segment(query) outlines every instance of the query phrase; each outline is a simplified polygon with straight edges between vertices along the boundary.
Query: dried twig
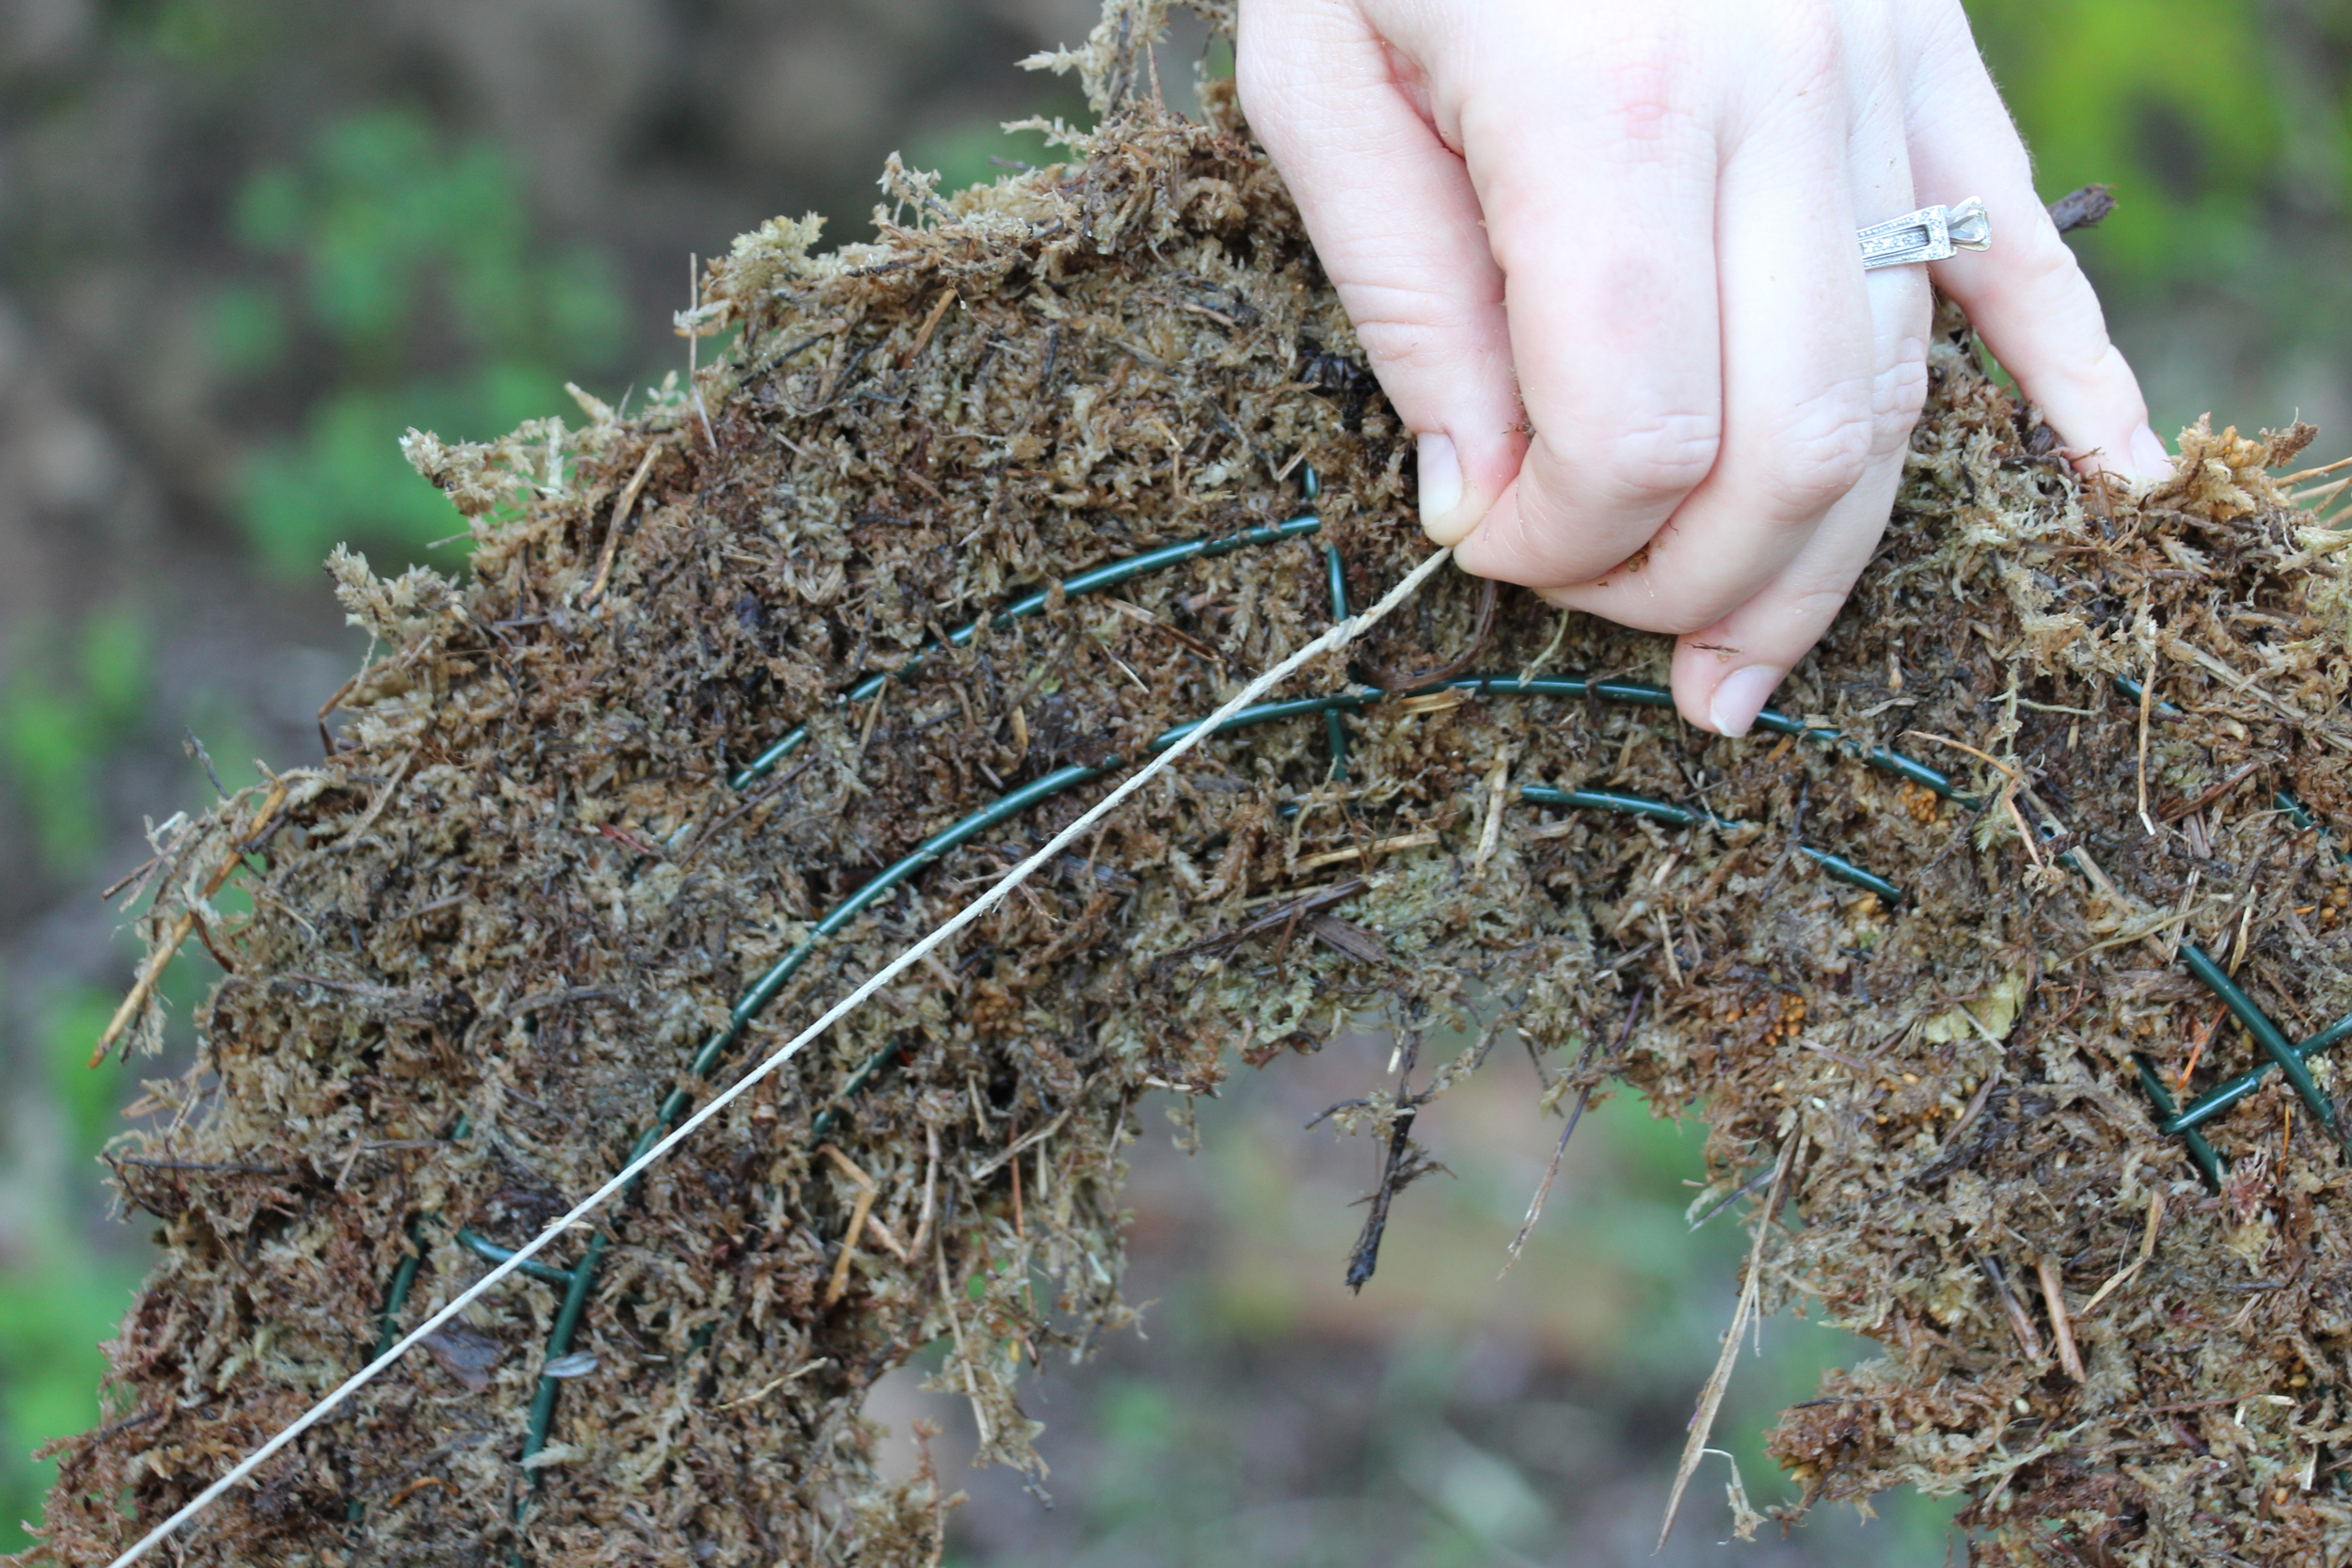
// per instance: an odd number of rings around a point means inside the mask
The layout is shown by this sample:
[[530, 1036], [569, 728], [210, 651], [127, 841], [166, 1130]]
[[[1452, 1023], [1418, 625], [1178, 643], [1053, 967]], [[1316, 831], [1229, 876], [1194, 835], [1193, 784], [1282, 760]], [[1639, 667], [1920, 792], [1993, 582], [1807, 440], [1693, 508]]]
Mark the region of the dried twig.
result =
[[993, 1444], [992, 1426], [977, 1387], [977, 1377], [955, 1303], [955, 1293], [945, 1256], [943, 1228], [933, 1236], [933, 1247], [941, 1295], [941, 1305], [948, 1319], [968, 1397], [972, 1405], [979, 1439], [979, 1449], [984, 1454]]
[[2003, 1309], [2004, 1314], [2028, 1361], [2039, 1364], [2043, 1358], [2043, 1352], [2039, 1334], [2030, 1318], [2012, 1291], [1996, 1259], [1988, 1254], [1977, 1253], [1971, 1248], [1980, 1270], [1994, 1289]]
[[860, 1187], [841, 1249], [820, 1303], [822, 1307], [829, 1307], [836, 1303], [845, 1291], [850, 1268], [875, 1198], [875, 1189], [869, 1184]]
[[1371, 844], [1319, 853], [1298, 861], [1292, 867], [1293, 874], [1304, 873], [1331, 865], [1409, 848], [1432, 847], [1439, 843], [1439, 834], [1434, 831], [1420, 831], [1376, 841]]
[[613, 566], [618, 544], [628, 519], [656, 463], [667, 451], [664, 445], [657, 443], [647, 450], [615, 506], [601, 553], [597, 574], [580, 602], [583, 608], [593, 605], [604, 592]]
[[1904, 732], [1907, 736], [1926, 740], [1960, 751], [1977, 758], [1996, 769], [2014, 781], [2021, 777], [2015, 768], [1999, 761], [1979, 749], [1949, 737], [1918, 730], [1909, 730]]
[[2169, 824], [2192, 815], [2224, 796], [2249, 778], [2263, 767], [2265, 759], [2258, 759], [2244, 765], [2226, 778], [2193, 800], [2177, 802], [2164, 808], [2158, 815], [2158, 820]]
[[[1282, 903], [1236, 928], [1210, 936], [1168, 952], [1156, 961], [1163, 964], [1196, 954], [1230, 948], [1248, 939], [1294, 925], [1302, 918], [1345, 901], [1364, 892], [1369, 884], [1360, 878], [1354, 878]], [[1348, 850], [1339, 858], [1351, 858], [1357, 851]]]
[[[91, 1069], [98, 1068], [144, 1006], [172, 958], [196, 927], [198, 918], [194, 911], [184, 911], [144, 963], [130, 991], [112, 1017], [87, 1065]], [[203, 898], [208, 899], [218, 893], [242, 862], [243, 847], [257, 839], [289, 792], [287, 784], [275, 784], [237, 844], [204, 885]]]
[[1472, 858], [1473, 869], [1483, 868], [1494, 853], [1499, 844], [1500, 832], [1504, 808], [1508, 801], [1510, 770], [1513, 755], [1510, 747], [1504, 747], [1498, 753], [1488, 772], [1486, 808], [1479, 843]]
[[2057, 1259], [2046, 1254], [2037, 1259], [2037, 1271], [2045, 1305], [2049, 1314], [2058, 1358], [2068, 1376], [2077, 1383], [2087, 1382], [2088, 1375], [2076, 1346], [2064, 1299], [2062, 1276]]
[[[1506, 1260], [1497, 1278], [1502, 1277], [1518, 1260], [1542, 1213], [1565, 1150], [1589, 1102], [1594, 1085], [1582, 1085], [1551, 1157], [1543, 1179], [1532, 1200], [1523, 1223], [1507, 1250]], [[1612, 1053], [1612, 1060], [1620, 1057], [1641, 1010], [1645, 992], [1637, 990]], [[1593, 1046], [1589, 1042], [1575, 1069], [1581, 1073], [1590, 1061]]]
[[1759, 1294], [1763, 1249], [1785, 1196], [1799, 1139], [1793, 1133], [1783, 1145], [1776, 1164], [1772, 1187], [1760, 1212], [1745, 1277], [1716, 1366], [1704, 1386], [1692, 1422], [1662, 1521], [1657, 1545], [1661, 1551], [1690, 1481], [1701, 1460], [1737, 1359], [1742, 1332], [1756, 1309]]
[[2088, 1319], [2109, 1295], [2130, 1280], [2147, 1264], [2154, 1252], [2165, 1212], [2166, 1201], [2162, 1188], [2151, 1188], [2141, 1244], [2135, 1259], [2109, 1278], [2090, 1299], [2076, 1316]]

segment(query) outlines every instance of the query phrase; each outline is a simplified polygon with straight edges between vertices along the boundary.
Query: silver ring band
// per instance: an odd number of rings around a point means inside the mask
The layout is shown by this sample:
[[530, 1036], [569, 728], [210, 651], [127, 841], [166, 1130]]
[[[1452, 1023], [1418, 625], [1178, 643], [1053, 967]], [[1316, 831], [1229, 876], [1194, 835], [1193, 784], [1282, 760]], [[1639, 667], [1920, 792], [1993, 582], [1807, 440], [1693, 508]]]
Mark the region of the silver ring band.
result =
[[1861, 230], [1857, 237], [1861, 245], [1864, 269], [1944, 261], [1961, 249], [1981, 251], [1990, 247], [1992, 237], [1989, 216], [1981, 200], [1972, 198], [1954, 206], [1935, 205]]

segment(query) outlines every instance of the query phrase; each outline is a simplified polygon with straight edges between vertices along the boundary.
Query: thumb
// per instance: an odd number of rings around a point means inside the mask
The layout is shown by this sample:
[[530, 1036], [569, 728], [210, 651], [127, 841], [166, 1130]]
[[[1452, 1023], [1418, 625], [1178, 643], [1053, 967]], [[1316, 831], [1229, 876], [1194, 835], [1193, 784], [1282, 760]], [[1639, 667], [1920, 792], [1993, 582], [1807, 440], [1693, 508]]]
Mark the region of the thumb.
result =
[[1436, 543], [1454, 545], [1468, 535], [1516, 475], [1525, 445], [1504, 314], [1503, 277], [1487, 247], [1479, 203], [1462, 159], [1443, 143], [1426, 117], [1421, 71], [1384, 42], [1359, 10], [1343, 0], [1243, 0], [1237, 31], [1236, 77], [1248, 120], [1289, 184], [1310, 235], [1383, 389], [1417, 442], [1422, 522]]

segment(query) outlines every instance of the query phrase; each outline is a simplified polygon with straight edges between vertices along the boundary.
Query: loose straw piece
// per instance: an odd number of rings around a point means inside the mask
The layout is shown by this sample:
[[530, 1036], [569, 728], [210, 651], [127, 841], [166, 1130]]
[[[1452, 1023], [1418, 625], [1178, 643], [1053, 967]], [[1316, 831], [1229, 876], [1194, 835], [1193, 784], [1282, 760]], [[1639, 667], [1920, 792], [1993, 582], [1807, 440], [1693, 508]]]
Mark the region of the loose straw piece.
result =
[[1764, 1245], [1783, 1202], [1799, 1137], [1792, 1133], [1784, 1143], [1777, 1161], [1772, 1187], [1759, 1216], [1746, 1275], [1717, 1364], [1704, 1386], [1692, 1421], [1664, 1514], [1656, 1550], [1661, 1550], [1670, 1533], [1688, 1485], [1705, 1451], [1738, 1355], [1741, 1333], [1758, 1307]]
[[615, 506], [595, 579], [581, 599], [582, 608], [592, 606], [604, 593], [615, 562], [620, 538], [656, 463], [667, 451], [664, 445], [658, 443], [649, 447]]
[[2088, 1375], [2074, 1337], [2064, 1297], [2062, 1277], [2057, 1259], [2044, 1254], [2037, 1261], [2037, 1273], [2050, 1319], [2058, 1358], [2067, 1375], [2078, 1384], [2088, 1382]]
[[2165, 1212], [2165, 1196], [2162, 1188], [2152, 1188], [2142, 1239], [2137, 1258], [2108, 1279], [2091, 1297], [2076, 1316], [2087, 1320], [2109, 1295], [2131, 1279], [2145, 1266], [2154, 1252]]
[[[161, 975], [198, 924], [195, 911], [184, 911], [141, 969], [131, 990], [112, 1017], [87, 1065], [91, 1069], [97, 1069], [146, 1004]], [[275, 784], [245, 833], [231, 845], [232, 852], [206, 881], [203, 896], [207, 900], [217, 894], [242, 862], [246, 847], [259, 836], [289, 792], [287, 784]]]
[[1407, 599], [1451, 558], [1450, 546], [1433, 553], [1363, 614], [1339, 622], [1255, 679], [1149, 764], [1138, 769], [963, 910], [887, 964], [803, 1031], [715, 1097], [576, 1206], [457, 1295], [113, 1560], [108, 1568], [127, 1568], [199, 1513], [462, 1311], [613, 1197], [744, 1093], [765, 1079], [895, 978], [978, 920], [1137, 790], [1300, 668], [1328, 652], [1345, 647]]

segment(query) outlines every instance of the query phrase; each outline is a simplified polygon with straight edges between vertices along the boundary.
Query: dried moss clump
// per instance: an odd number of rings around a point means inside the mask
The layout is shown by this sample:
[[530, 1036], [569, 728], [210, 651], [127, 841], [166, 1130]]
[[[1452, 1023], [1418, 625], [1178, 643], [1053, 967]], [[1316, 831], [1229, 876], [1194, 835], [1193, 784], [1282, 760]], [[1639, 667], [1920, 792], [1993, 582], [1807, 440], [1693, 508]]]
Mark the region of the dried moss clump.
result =
[[[1554, 1101], [1608, 1081], [1708, 1117], [1714, 1202], [1782, 1164], [1794, 1206], [1760, 1243], [1762, 1305], [1821, 1314], [1885, 1349], [1784, 1418], [1773, 1444], [1817, 1501], [1907, 1482], [1968, 1497], [1981, 1562], [2306, 1563], [2350, 1553], [2346, 1180], [2323, 1052], [2308, 1102], [2276, 1072], [2206, 1126], [2215, 1192], [2142, 1086], [2187, 1100], [2265, 1058], [2189, 965], [2208, 956], [2256, 1019], [2304, 1040], [2352, 1007], [2339, 832], [2352, 825], [2344, 534], [2317, 525], [2268, 474], [2310, 438], [2190, 431], [2177, 478], [2142, 495], [2080, 487], [1947, 317], [1895, 528], [1845, 617], [1782, 694], [1783, 730], [1731, 743], [1689, 732], [1653, 700], [1665, 645], [1504, 593], [1482, 644], [1479, 585], [1450, 578], [1294, 695], [1361, 699], [1266, 715], [1189, 757], [1093, 843], [739, 1104], [622, 1208], [359, 1398], [185, 1538], [188, 1562], [454, 1561], [935, 1562], [949, 1498], [935, 1476], [880, 1479], [860, 1402], [877, 1376], [937, 1341], [997, 1461], [1037, 1469], [1016, 1370], [1120, 1326], [1120, 1160], [1152, 1089], [1194, 1090], [1375, 1019], [1410, 1047], [1349, 1116], [1390, 1154], [1354, 1275], [1375, 1267], [1380, 1216], [1419, 1167], [1413, 1112], [1515, 1032], [1558, 1065]], [[230, 970], [201, 1011], [199, 1070], [151, 1089], [170, 1123], [117, 1147], [125, 1201], [161, 1218], [162, 1259], [113, 1347], [112, 1419], [64, 1447], [44, 1555], [99, 1563], [623, 1162], [638, 1140], [897, 952], [1096, 796], [1095, 781], [1329, 623], [1333, 578], [1360, 605], [1421, 557], [1404, 442], [1275, 178], [1217, 89], [1205, 126], [1160, 110], [1141, 52], [1158, 8], [1120, 2], [1077, 63], [1106, 117], [1062, 165], [947, 198], [894, 166], [882, 240], [814, 255], [809, 225], [771, 224], [713, 267], [690, 330], [741, 333], [728, 358], [636, 413], [411, 453], [474, 525], [468, 580], [334, 569], [380, 651], [342, 696], [336, 751], [174, 831], [138, 918], [159, 955], [198, 935]], [[1472, 649], [1465, 679], [1374, 702], [1362, 676], [1442, 666]], [[1081, 573], [1200, 540], [1223, 543], [1107, 584]], [[225, 874], [253, 895], [242, 924], [206, 902]]]

